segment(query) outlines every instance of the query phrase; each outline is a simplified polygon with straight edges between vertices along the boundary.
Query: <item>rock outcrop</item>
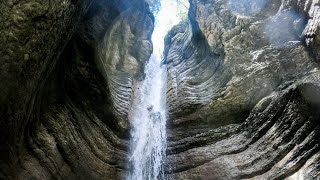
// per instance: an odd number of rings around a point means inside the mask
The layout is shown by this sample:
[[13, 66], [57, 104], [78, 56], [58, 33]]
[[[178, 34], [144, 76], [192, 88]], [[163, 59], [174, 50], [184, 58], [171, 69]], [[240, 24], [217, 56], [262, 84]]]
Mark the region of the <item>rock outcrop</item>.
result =
[[[164, 57], [168, 68], [168, 87], [167, 91], [168, 113], [168, 142], [166, 172], [168, 179], [317, 179], [320, 175], [320, 73], [319, 69], [320, 25], [319, 3], [315, 0], [190, 0], [190, 8], [188, 19], [173, 28], [166, 37]], [[151, 37], [154, 19], [146, 2], [155, 4], [156, 0], [90, 0], [32, 1], [10, 0], [0, 4], [0, 40], [0, 93], [0, 179], [123, 179], [128, 170], [127, 157], [130, 122], [127, 117], [131, 102], [133, 90], [145, 76], [143, 71], [152, 51]]]
[[153, 50], [150, 39], [153, 28], [153, 16], [149, 11], [148, 5], [142, 0], [129, 1], [125, 0], [115, 1], [76, 1], [64, 0], [62, 1], [13, 1], [3, 2], [0, 6], [2, 24], [0, 29], [1, 45], [0, 55], [1, 59], [0, 105], [1, 139], [0, 179], [120, 179], [126, 174], [127, 164], [128, 126], [127, 113], [130, 103], [131, 91], [135, 81], [142, 80], [144, 66]]
[[169, 115], [167, 172], [169, 179], [282, 179], [290, 177], [295, 178], [315, 179], [319, 177], [320, 137], [319, 98], [320, 78], [317, 41], [319, 23], [317, 11], [319, 7], [316, 1], [266, 1], [262, 0], [250, 1], [236, 1], [230, 0], [214, 1], [190, 0], [191, 6], [188, 20], [176, 26], [167, 36], [165, 56], [168, 67], [168, 107]]

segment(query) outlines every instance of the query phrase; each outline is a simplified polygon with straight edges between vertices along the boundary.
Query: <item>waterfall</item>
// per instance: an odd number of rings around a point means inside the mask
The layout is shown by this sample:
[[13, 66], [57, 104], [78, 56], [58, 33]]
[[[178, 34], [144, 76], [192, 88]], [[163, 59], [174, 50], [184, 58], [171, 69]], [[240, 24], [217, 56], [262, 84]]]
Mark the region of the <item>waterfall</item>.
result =
[[132, 138], [131, 143], [132, 149], [132, 153], [129, 159], [131, 166], [131, 170], [128, 179], [132, 180], [141, 179], [141, 180], [148, 179], [152, 180], [155, 179], [164, 179], [163, 168], [163, 163], [165, 155], [166, 145], [166, 129], [165, 94], [166, 71], [164, 67], [160, 67], [159, 57], [152, 55], [146, 67], [146, 78], [142, 83], [137, 85], [136, 91], [134, 95], [134, 100], [132, 110], [128, 117], [132, 121], [133, 129], [131, 134]]
[[155, 28], [152, 36], [153, 48], [153, 52], [145, 68], [145, 77], [144, 81], [135, 83], [133, 98], [129, 114], [129, 120], [132, 126], [130, 146], [129, 165], [129, 174], [126, 180], [146, 180], [165, 179], [163, 169], [165, 157], [166, 145], [166, 92], [166, 65], [161, 66], [161, 57], [164, 47], [164, 38], [167, 32], [171, 29], [173, 25], [177, 24], [181, 20], [178, 16], [177, 1], [173, 0], [160, 0], [160, 7], [154, 8], [158, 10], [155, 13]]

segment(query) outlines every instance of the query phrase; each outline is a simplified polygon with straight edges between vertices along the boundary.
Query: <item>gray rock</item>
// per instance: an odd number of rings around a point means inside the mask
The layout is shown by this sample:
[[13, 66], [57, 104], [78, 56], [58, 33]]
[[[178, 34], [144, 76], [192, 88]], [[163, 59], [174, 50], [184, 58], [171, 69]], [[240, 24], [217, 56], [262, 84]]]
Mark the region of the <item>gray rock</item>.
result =
[[153, 26], [153, 16], [149, 11], [146, 3], [142, 0], [130, 1], [49, 1], [40, 2], [9, 1], [0, 4], [2, 26], [0, 30], [1, 45], [0, 56], [5, 58], [1, 59], [0, 86], [1, 91], [0, 100], [1, 144], [0, 149], [0, 179], [120, 179], [127, 173], [128, 125], [127, 114], [133, 83], [142, 79], [144, 66], [150, 55], [152, 50], [150, 39]]
[[[319, 109], [318, 97], [319, 81], [318, 57], [317, 52], [317, 45], [310, 45], [307, 34], [310, 30], [310, 20], [319, 25], [315, 19], [306, 15], [311, 9], [318, 7], [315, 3], [308, 1], [269, 1], [265, 5], [260, 1], [237, 1], [240, 6], [229, 1], [208, 1], [192, 0], [189, 15], [189, 20], [176, 26], [167, 36], [165, 53], [168, 66], [168, 87], [167, 91], [169, 112], [168, 147], [167, 171], [169, 179], [284, 179], [290, 176], [294, 179], [299, 176], [309, 179], [316, 179], [319, 175]], [[315, 38], [311, 40], [317, 42]]]
[[[169, 117], [168, 124], [168, 142], [166, 172], [168, 179], [296, 179], [300, 177], [307, 179], [317, 179], [320, 175], [320, 128], [319, 15], [319, 5], [317, 0], [252, 0], [190, 0], [191, 5], [188, 19], [173, 28], [165, 39], [164, 62], [168, 68], [167, 97]], [[9, 1], [0, 4], [0, 58], [0, 179], [123, 179], [128, 170], [127, 159], [130, 122], [127, 117], [131, 102], [133, 89], [145, 76], [143, 71], [152, 51], [151, 36], [154, 18], [150, 12], [147, 2], [152, 6], [153, 1], [134, 0], [68, 1]], [[150, 114], [158, 119], [157, 112]]]

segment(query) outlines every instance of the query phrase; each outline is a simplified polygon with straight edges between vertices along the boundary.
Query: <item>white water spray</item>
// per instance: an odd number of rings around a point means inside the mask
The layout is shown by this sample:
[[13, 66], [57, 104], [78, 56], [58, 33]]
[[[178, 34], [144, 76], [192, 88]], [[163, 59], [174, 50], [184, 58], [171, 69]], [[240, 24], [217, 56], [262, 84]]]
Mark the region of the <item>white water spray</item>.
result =
[[151, 180], [156, 179], [163, 179], [163, 163], [165, 155], [166, 143], [166, 128], [165, 95], [164, 87], [166, 80], [165, 70], [164, 67], [160, 68], [160, 62], [156, 56], [152, 55], [146, 68], [146, 79], [141, 84], [137, 84], [132, 110], [129, 116], [133, 126], [131, 134], [132, 138], [131, 143], [132, 151], [129, 159], [131, 166], [130, 173], [128, 179], [131, 180], [140, 179], [142, 180], [147, 179]]
[[178, 16], [177, 2], [174, 0], [161, 0], [161, 6], [159, 10], [155, 15], [155, 27], [152, 38], [154, 49], [153, 53], [150, 58], [145, 70], [146, 77], [144, 81], [135, 83], [132, 105], [129, 114], [129, 120], [132, 124], [129, 163], [130, 165], [127, 180], [146, 180], [165, 179], [163, 168], [165, 158], [166, 144], [166, 92], [166, 65], [160, 66], [162, 53], [164, 48], [164, 38], [167, 32], [176, 24], [181, 20]]

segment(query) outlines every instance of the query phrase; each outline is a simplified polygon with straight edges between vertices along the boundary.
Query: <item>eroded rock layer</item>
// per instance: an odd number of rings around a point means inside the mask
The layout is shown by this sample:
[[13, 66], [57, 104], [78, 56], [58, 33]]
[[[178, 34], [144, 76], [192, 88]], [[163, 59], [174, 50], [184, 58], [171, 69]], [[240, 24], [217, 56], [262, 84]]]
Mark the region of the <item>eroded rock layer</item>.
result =
[[1, 142], [0, 179], [121, 179], [127, 171], [128, 127], [127, 114], [131, 99], [132, 87], [134, 82], [143, 79], [143, 70], [152, 50], [150, 38], [153, 27], [153, 16], [149, 11], [148, 5], [142, 0], [129, 1], [125, 0], [115, 1], [104, 0], [100, 1], [64, 1], [10, 1], [1, 3], [0, 7], [2, 24], [0, 29], [1, 45], [0, 54], [1, 58], [0, 87], [1, 124], [0, 138]]
[[[320, 118], [319, 25], [319, 3], [315, 0], [190, 0], [190, 11], [187, 20], [174, 27], [166, 37], [165, 61], [168, 65], [168, 86], [167, 97], [169, 118], [168, 122], [167, 179], [317, 179], [320, 175]], [[142, 0], [27, 1], [9, 0], [0, 4], [0, 59], [0, 179], [123, 179], [127, 172], [128, 130], [130, 126], [127, 117], [133, 89], [144, 77], [143, 70], [152, 50], [150, 38], [154, 20], [147, 4]]]
[[317, 40], [319, 24], [317, 11], [319, 7], [316, 1], [278, 1], [268, 0], [242, 1], [224, 0], [220, 1], [210, 0], [190, 0], [191, 5], [188, 20], [176, 26], [167, 36], [166, 43], [165, 59], [168, 66], [168, 108], [169, 114], [167, 174], [169, 179], [276, 179], [295, 178], [316, 179], [320, 176], [320, 133], [319, 98], [320, 78]]

